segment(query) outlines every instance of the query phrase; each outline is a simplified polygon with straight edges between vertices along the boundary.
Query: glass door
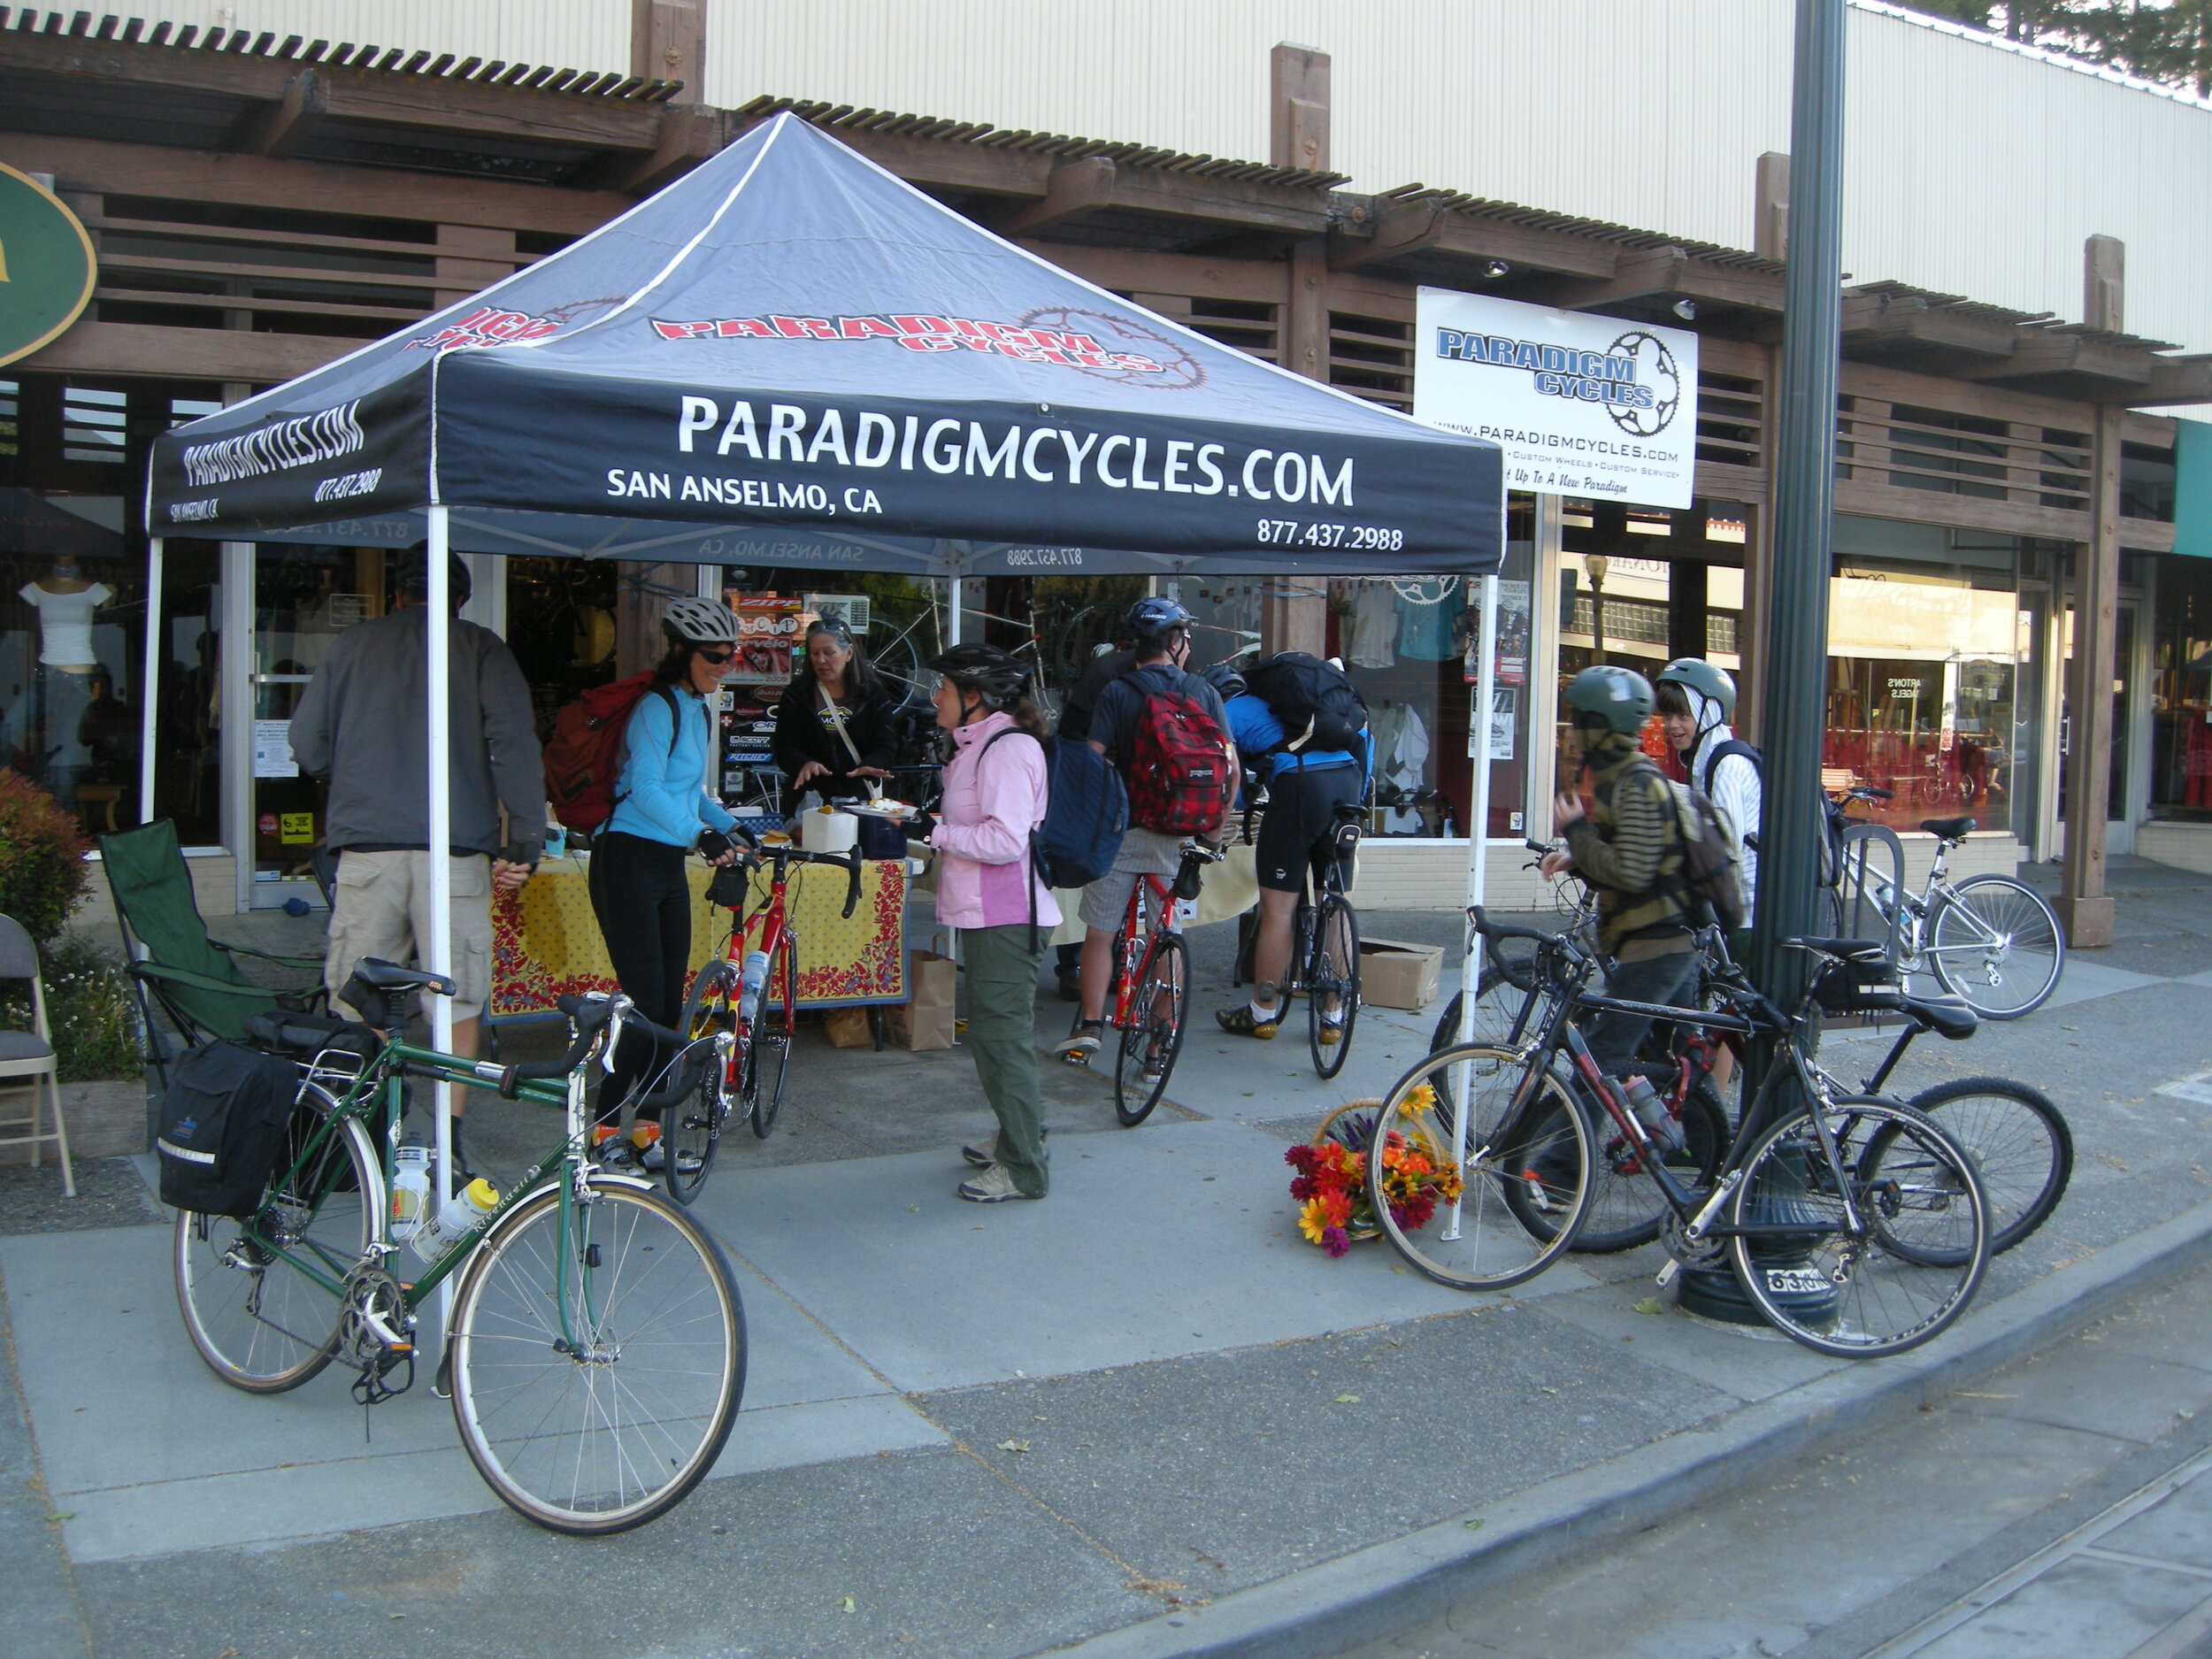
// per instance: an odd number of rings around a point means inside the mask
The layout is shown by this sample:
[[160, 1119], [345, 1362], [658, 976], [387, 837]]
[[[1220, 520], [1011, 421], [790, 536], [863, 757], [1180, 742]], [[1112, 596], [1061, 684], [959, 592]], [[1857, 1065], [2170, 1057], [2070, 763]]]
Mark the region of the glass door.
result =
[[291, 901], [319, 909], [324, 902], [309, 864], [310, 852], [325, 837], [325, 790], [317, 781], [302, 774], [289, 747], [290, 721], [315, 670], [343, 629], [382, 611], [381, 553], [274, 544], [264, 547], [255, 563], [254, 624], [250, 682], [252, 703], [250, 793], [248, 825], [252, 848], [251, 906], [256, 910], [284, 907]]
[[[2109, 693], [2112, 701], [2110, 751], [2105, 775], [2108, 855], [2126, 855], [2133, 851], [2136, 814], [2131, 798], [2137, 748], [2136, 711], [2143, 676], [2135, 672], [2138, 641], [2141, 638], [2139, 600], [2123, 599], [2116, 609], [2115, 649]], [[2064, 665], [2060, 681], [2062, 754], [2070, 755], [2077, 734], [2066, 689], [2070, 686], [2075, 644], [2075, 614], [2070, 606], [2066, 617]], [[2062, 764], [2057, 787], [2057, 845], [2062, 848], [2068, 806], [2065, 769]]]

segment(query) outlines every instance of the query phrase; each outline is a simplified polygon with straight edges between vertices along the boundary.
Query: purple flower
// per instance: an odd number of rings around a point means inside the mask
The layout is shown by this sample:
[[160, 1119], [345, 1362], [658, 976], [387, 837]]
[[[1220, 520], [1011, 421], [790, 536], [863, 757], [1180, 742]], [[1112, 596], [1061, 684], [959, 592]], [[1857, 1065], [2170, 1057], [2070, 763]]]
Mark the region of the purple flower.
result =
[[1348, 1233], [1343, 1227], [1332, 1225], [1324, 1230], [1322, 1241], [1326, 1254], [1333, 1258], [1343, 1256], [1348, 1253], [1351, 1244]]

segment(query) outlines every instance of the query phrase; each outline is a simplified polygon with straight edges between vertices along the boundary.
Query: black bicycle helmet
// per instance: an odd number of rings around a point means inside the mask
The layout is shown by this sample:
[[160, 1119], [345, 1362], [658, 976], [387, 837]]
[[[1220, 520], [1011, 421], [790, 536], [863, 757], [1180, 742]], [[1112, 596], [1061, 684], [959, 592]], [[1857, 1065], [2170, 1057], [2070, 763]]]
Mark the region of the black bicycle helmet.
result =
[[1126, 628], [1132, 638], [1141, 643], [1156, 641], [1177, 629], [1187, 629], [1193, 619], [1191, 614], [1175, 600], [1159, 595], [1138, 601], [1126, 614]]
[[1001, 647], [975, 643], [958, 645], [930, 662], [929, 667], [959, 687], [978, 692], [987, 707], [995, 710], [1008, 708], [1026, 694], [1029, 674], [1025, 665]]
[[1248, 687], [1245, 679], [1231, 661], [1225, 660], [1210, 665], [1200, 672], [1199, 677], [1213, 687], [1225, 702], [1247, 692]]

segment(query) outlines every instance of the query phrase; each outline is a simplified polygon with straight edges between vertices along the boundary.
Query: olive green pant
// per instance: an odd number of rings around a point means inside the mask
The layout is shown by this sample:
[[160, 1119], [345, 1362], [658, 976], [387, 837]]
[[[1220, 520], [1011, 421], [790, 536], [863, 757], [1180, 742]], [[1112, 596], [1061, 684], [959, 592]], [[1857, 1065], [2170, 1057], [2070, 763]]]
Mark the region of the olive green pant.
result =
[[973, 1056], [980, 1085], [1000, 1123], [994, 1155], [1025, 1196], [1042, 1197], [1048, 1188], [1048, 1173], [1042, 1137], [1043, 1114], [1034, 1027], [1034, 1005], [1039, 969], [1048, 929], [1033, 930], [1025, 924], [959, 930], [968, 1001], [965, 1043]]

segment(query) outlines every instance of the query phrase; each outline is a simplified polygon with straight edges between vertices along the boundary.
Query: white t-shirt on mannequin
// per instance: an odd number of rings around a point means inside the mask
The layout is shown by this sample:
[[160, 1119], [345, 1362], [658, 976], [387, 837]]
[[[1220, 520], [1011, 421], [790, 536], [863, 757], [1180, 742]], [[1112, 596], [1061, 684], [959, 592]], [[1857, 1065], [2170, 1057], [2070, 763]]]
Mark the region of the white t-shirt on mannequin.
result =
[[95, 611], [115, 595], [112, 588], [96, 583], [78, 592], [62, 593], [50, 591], [35, 581], [23, 586], [18, 596], [40, 611], [42, 640], [39, 661], [43, 664], [73, 667], [90, 666], [97, 662], [92, 641], [92, 620]]

